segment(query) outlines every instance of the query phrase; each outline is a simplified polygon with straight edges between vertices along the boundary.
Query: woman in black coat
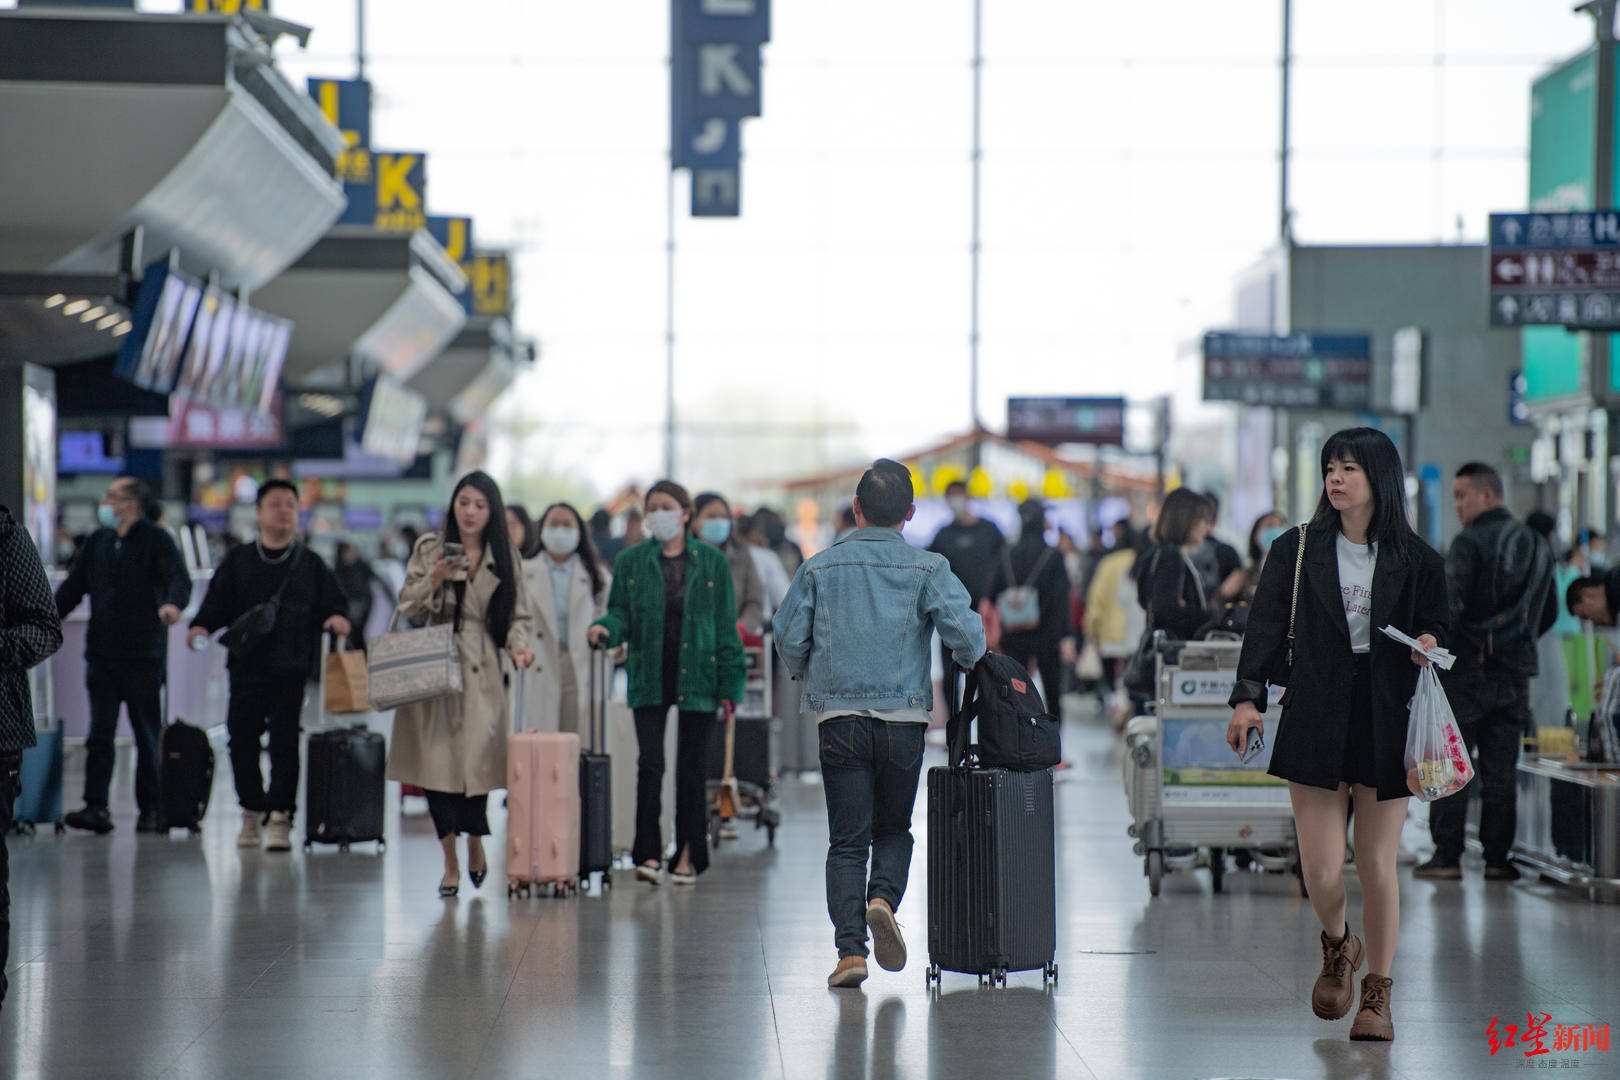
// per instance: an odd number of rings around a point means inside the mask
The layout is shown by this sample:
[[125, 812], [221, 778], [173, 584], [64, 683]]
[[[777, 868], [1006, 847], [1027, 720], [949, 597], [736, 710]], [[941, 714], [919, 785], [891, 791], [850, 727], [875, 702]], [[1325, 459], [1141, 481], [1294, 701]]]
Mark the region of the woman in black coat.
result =
[[1004, 621], [999, 650], [1027, 668], [1033, 664], [1040, 676], [1047, 704], [1054, 710], [1062, 692], [1061, 642], [1070, 635], [1069, 600], [1070, 583], [1062, 554], [1044, 541], [1046, 506], [1041, 500], [1027, 499], [1019, 506], [1020, 530], [1016, 543], [1002, 551], [1002, 557], [990, 577], [988, 596], [999, 605], [1004, 591], [1024, 586], [1032, 589], [1037, 602], [1038, 623], [1023, 629], [1009, 629]]
[[1214, 507], [1204, 496], [1183, 487], [1168, 493], [1152, 528], [1153, 546], [1136, 561], [1138, 599], [1153, 630], [1163, 630], [1171, 640], [1191, 640], [1209, 621], [1210, 607], [1202, 577], [1191, 557], [1209, 535], [1214, 523]]
[[[1323, 967], [1312, 993], [1312, 1010], [1324, 1020], [1342, 1019], [1354, 1000], [1354, 974], [1365, 958], [1368, 965], [1351, 1039], [1392, 1040], [1389, 973], [1398, 933], [1399, 905], [1396, 858], [1409, 795], [1403, 762], [1410, 701], [1425, 657], [1378, 632], [1390, 624], [1431, 647], [1443, 638], [1449, 617], [1443, 559], [1412, 530], [1406, 515], [1402, 464], [1387, 435], [1358, 427], [1332, 435], [1322, 450], [1324, 491], [1302, 541], [1298, 527], [1273, 542], [1262, 571], [1241, 653], [1227, 742], [1241, 754], [1251, 728], [1262, 728], [1268, 682], [1286, 686], [1269, 772], [1288, 781], [1308, 895], [1322, 925]], [[1366, 946], [1348, 930], [1342, 873], [1349, 803], [1355, 803], [1355, 858], [1363, 892]], [[1288, 642], [1292, 609], [1295, 641]]]

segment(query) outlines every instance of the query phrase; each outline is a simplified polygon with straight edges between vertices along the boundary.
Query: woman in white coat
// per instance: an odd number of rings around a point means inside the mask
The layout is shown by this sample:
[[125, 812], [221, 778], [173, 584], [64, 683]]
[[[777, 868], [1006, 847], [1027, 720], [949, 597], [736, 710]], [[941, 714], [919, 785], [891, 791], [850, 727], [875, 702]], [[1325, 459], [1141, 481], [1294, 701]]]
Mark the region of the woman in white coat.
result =
[[524, 583], [534, 614], [538, 674], [529, 687], [524, 705], [524, 726], [546, 732], [576, 732], [588, 743], [589, 687], [591, 652], [585, 633], [589, 625], [604, 614], [609, 576], [603, 571], [582, 516], [567, 502], [550, 505], [539, 519], [534, 556], [523, 560]]

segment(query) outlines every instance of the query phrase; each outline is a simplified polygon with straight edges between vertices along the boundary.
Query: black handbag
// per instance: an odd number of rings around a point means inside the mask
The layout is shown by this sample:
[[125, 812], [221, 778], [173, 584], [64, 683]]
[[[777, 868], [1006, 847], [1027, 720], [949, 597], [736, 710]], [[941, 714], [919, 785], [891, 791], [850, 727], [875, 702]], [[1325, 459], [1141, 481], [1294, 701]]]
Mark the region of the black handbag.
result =
[[279, 614], [279, 606], [282, 596], [298, 567], [303, 551], [302, 544], [294, 547], [287, 575], [270, 599], [252, 606], [235, 619], [219, 638], [219, 642], [233, 658], [240, 658], [253, 652], [274, 630]]

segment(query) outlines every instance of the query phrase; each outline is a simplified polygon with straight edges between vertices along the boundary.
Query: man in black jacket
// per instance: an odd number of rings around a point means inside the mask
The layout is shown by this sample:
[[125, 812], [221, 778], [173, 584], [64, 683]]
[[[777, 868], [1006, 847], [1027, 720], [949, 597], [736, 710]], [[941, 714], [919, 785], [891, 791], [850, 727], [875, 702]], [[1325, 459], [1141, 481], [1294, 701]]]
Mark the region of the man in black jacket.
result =
[[[1446, 563], [1457, 663], [1444, 682], [1462, 736], [1477, 756], [1477, 770], [1482, 798], [1480, 833], [1488, 880], [1512, 880], [1520, 876], [1508, 859], [1516, 828], [1516, 768], [1520, 739], [1534, 724], [1529, 707], [1529, 679], [1538, 672], [1537, 641], [1558, 617], [1553, 554], [1544, 540], [1502, 506], [1503, 486], [1499, 474], [1487, 464], [1468, 463], [1459, 470], [1454, 481], [1454, 500], [1464, 528], [1453, 542]], [[1437, 853], [1414, 871], [1415, 878], [1460, 879], [1468, 789], [1430, 805], [1430, 831]]]
[[160, 697], [166, 674], [168, 628], [178, 621], [190, 599], [191, 581], [180, 550], [169, 533], [146, 517], [150, 488], [136, 478], [115, 479], [98, 508], [99, 530], [89, 536], [55, 595], [58, 614], [68, 616], [88, 593], [92, 605], [84, 655], [92, 721], [86, 743], [85, 807], [64, 817], [68, 826], [104, 834], [114, 829], [107, 803], [115, 756], [114, 744], [120, 707], [127, 707], [136, 746], [137, 832], [156, 832], [160, 826], [159, 745], [162, 722]]
[[17, 525], [6, 508], [0, 506], [0, 1004], [6, 995], [9, 948], [9, 859], [3, 838], [11, 831], [13, 807], [19, 791], [21, 751], [36, 745], [35, 724], [27, 671], [56, 652], [62, 644], [62, 626], [37, 549], [28, 533]]
[[[216, 569], [203, 602], [191, 624], [189, 639], [193, 643], [215, 631], [229, 626], [252, 608], [275, 598], [278, 608], [273, 629], [258, 642], [232, 652], [227, 661], [231, 693], [227, 721], [230, 758], [243, 816], [238, 847], [258, 847], [263, 834], [267, 851], [291, 850], [290, 832], [299, 776], [299, 722], [306, 686], [318, 660], [318, 643], [323, 629], [347, 636], [352, 629], [346, 617], [347, 600], [334, 574], [319, 557], [296, 542], [300, 505], [296, 486], [284, 479], [270, 479], [257, 492], [258, 538], [231, 551]], [[269, 729], [272, 780], [267, 793], [260, 765], [261, 739]]]

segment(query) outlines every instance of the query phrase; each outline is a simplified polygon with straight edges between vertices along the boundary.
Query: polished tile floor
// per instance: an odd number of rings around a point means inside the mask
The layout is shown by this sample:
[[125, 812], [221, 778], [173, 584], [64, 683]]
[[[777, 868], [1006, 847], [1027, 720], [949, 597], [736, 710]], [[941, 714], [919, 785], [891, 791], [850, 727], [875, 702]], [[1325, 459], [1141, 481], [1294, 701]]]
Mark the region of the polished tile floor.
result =
[[[1571, 900], [1549, 885], [1403, 882], [1404, 932], [1395, 972], [1396, 1044], [1350, 1044], [1346, 1024], [1315, 1020], [1306, 1001], [1319, 959], [1316, 924], [1289, 876], [1231, 873], [1220, 896], [1202, 872], [1173, 873], [1153, 901], [1128, 838], [1114, 737], [1076, 707], [1064, 733], [1072, 768], [1058, 782], [1060, 985], [1043, 991], [1038, 974], [1011, 975], [1007, 989], [979, 989], [971, 977], [946, 975], [943, 994], [925, 993], [924, 847], [919, 841], [911, 891], [901, 912], [913, 959], [904, 973], [874, 972], [862, 992], [828, 992], [823, 981], [835, 958], [822, 897], [825, 824], [817, 785], [791, 784], [776, 850], [748, 828], [693, 891], [620, 884], [605, 895], [508, 902], [496, 880], [446, 903], [435, 896], [439, 855], [425, 812], [401, 815], [392, 787], [387, 852], [237, 853], [236, 811], [223, 752], [211, 811], [201, 839], [135, 837], [127, 766], [119, 772], [119, 829], [112, 837], [13, 838], [12, 990], [0, 1018], [0, 1076], [52, 1078], [509, 1077], [1118, 1077], [1473, 1078], [1510, 1075], [1527, 1062], [1519, 1046], [1490, 1055], [1485, 1027], [1550, 1013], [1552, 1025], [1620, 1022], [1620, 909]], [[1620, 1075], [1619, 1048], [1542, 1057], [1592, 1077]], [[68, 789], [77, 793], [80, 773], [70, 759]]]

